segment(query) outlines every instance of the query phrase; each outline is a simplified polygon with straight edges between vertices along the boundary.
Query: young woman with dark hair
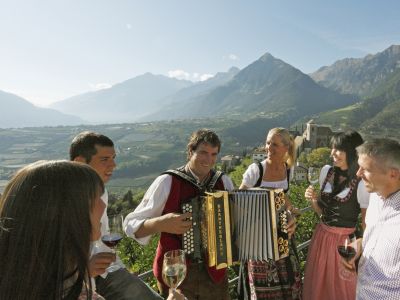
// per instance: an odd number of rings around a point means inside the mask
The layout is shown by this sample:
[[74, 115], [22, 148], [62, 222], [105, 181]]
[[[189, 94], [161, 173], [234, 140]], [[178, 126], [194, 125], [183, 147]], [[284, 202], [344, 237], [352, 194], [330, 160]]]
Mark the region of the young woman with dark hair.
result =
[[78, 163], [63, 161], [41, 161], [22, 168], [11, 180], [6, 187], [0, 202], [0, 294], [2, 299], [79, 299], [97, 299], [90, 289], [91, 285], [88, 279], [88, 264], [90, 245], [90, 241], [100, 238], [100, 219], [103, 213], [105, 206], [100, 197], [104, 189], [102, 180], [93, 169], [86, 165]]
[[345, 279], [341, 276], [341, 258], [338, 252], [338, 245], [345, 245], [345, 240], [349, 238], [354, 234], [360, 212], [362, 217], [362, 227], [365, 223], [365, 214], [369, 199], [369, 195], [363, 183], [356, 175], [358, 168], [356, 147], [363, 143], [362, 137], [354, 130], [336, 134], [331, 138], [331, 156], [333, 160], [333, 166], [326, 165], [321, 169], [319, 181], [321, 189], [319, 195], [312, 186], [306, 188], [305, 198], [310, 201], [313, 209], [321, 219], [314, 232], [309, 249], [304, 280], [304, 299], [310, 300], [325, 299], [355, 299], [356, 285], [357, 280], [355, 274], [348, 274]]
[[[104, 191], [103, 181], [93, 168], [85, 164], [66, 161], [40, 161], [22, 168], [11, 180], [6, 187], [0, 201], [0, 299], [31, 300], [53, 299], [90, 300], [105, 299], [91, 290], [91, 283], [88, 270], [90, 249], [90, 242], [99, 239], [101, 235], [100, 221], [106, 206], [100, 197]], [[170, 291], [168, 300], [183, 300], [184, 296], [178, 291]]]

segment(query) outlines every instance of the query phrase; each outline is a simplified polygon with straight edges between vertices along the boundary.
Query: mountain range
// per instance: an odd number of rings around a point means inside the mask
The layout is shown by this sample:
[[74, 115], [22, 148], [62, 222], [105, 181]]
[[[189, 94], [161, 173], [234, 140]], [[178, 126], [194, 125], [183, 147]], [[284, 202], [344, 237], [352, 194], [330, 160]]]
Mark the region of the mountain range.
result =
[[316, 119], [322, 121], [326, 124], [341, 128], [358, 128], [368, 136], [387, 136], [399, 139], [400, 119], [400, 68], [396, 68], [393, 72], [386, 80], [380, 83], [372, 94], [356, 104], [320, 114]]
[[[47, 119], [51, 115], [47, 109], [46, 117], [39, 116], [37, 112], [42, 110], [31, 105], [27, 106], [26, 101], [14, 95], [0, 92], [0, 110], [8, 112], [8, 117], [1, 120], [0, 127], [10, 127], [77, 124], [85, 121], [92, 123], [114, 123], [195, 118], [232, 118], [238, 120], [237, 126], [242, 126], [242, 130], [257, 124], [279, 124], [287, 126], [311, 117], [318, 118], [322, 122], [341, 128], [348, 127], [368, 129], [381, 127], [389, 121], [388, 114], [394, 112], [399, 105], [399, 92], [400, 46], [394, 45], [381, 52], [361, 58], [347, 58], [336, 62], [330, 66], [323, 67], [308, 75], [279, 59], [267, 53], [243, 69], [232, 68], [205, 81], [195, 83], [147, 73], [115, 85], [108, 89], [78, 95], [53, 104], [50, 108], [60, 110], [63, 114], [52, 113], [56, 122]], [[19, 113], [30, 109], [32, 113]], [[233, 132], [241, 132], [239, 127]], [[368, 120], [361, 119], [368, 115]], [[25, 108], [15, 108], [20, 105]], [[78, 116], [74, 118], [67, 114]]]
[[35, 106], [26, 100], [16, 95], [0, 91], [0, 109], [1, 113], [0, 122], [0, 128], [21, 127], [55, 126], [62, 125], [78, 125], [84, 123], [84, 121], [78, 117], [62, 113], [56, 110], [47, 108], [40, 108]]
[[322, 67], [318, 70], [310, 75], [317, 83], [342, 93], [353, 94], [364, 97], [370, 96], [375, 90], [379, 86], [397, 69], [400, 68], [400, 45], [393, 45], [383, 51], [374, 55], [370, 54], [362, 58], [348, 58], [335, 62], [334, 65]]
[[182, 119], [204, 117], [214, 117], [219, 116], [246, 119], [258, 116], [276, 117], [283, 114], [295, 119], [305, 115], [340, 107], [353, 103], [356, 99], [352, 96], [343, 95], [317, 84], [307, 75], [297, 69], [267, 53], [257, 60], [239, 72], [228, 82], [215, 88], [204, 94], [172, 103], [161, 110], [156, 114], [148, 116], [148, 120], [157, 119]]
[[136, 77], [115, 85], [110, 88], [78, 95], [52, 104], [50, 107], [66, 113], [76, 115], [85, 120], [92, 123], [116, 123], [133, 122], [164, 104], [164, 98], [194, 84], [192, 82], [184, 80], [179, 80], [160, 75], [155, 75], [147, 73]]

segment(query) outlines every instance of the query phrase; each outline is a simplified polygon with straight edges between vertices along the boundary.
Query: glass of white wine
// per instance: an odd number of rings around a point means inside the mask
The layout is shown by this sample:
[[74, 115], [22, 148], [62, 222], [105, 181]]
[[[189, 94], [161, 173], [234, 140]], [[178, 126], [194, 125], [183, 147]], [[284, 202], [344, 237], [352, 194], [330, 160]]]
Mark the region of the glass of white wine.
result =
[[320, 172], [319, 168], [313, 167], [309, 167], [308, 170], [308, 180], [311, 185], [314, 186], [318, 183], [319, 179]]
[[162, 274], [164, 283], [172, 289], [175, 290], [183, 281], [186, 275], [187, 270], [185, 252], [182, 250], [172, 250], [165, 253], [163, 263]]

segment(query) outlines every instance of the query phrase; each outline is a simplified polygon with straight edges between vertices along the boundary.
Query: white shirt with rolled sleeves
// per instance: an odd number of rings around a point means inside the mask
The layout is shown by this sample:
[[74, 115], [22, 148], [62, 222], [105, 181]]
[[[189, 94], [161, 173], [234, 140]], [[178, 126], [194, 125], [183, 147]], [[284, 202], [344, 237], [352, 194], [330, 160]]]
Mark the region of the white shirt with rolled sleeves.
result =
[[[157, 177], [146, 192], [141, 202], [134, 211], [127, 215], [124, 221], [124, 230], [127, 235], [133, 238], [141, 244], [145, 245], [149, 243], [151, 235], [140, 238], [135, 237], [135, 233], [145, 221], [145, 220], [161, 216], [170, 193], [172, 181], [172, 175], [164, 174]], [[234, 189], [233, 183], [229, 177], [224, 174], [221, 179], [222, 179], [225, 190], [229, 191]]]
[[400, 299], [400, 236], [399, 232], [400, 228], [400, 190], [383, 200], [378, 194], [372, 193], [370, 197], [370, 201], [366, 216], [366, 229], [364, 233], [362, 246], [363, 250], [358, 269], [358, 278], [356, 300], [382, 299], [395, 300]]

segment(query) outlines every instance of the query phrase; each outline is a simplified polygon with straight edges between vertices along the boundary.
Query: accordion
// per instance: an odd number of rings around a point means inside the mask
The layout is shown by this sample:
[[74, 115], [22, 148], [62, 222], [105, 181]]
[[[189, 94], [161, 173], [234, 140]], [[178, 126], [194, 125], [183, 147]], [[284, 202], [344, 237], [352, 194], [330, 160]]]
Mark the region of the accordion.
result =
[[250, 190], [220, 191], [212, 193], [207, 193], [203, 196], [193, 198], [182, 204], [182, 212], [191, 212], [193, 225], [191, 229], [182, 236], [182, 248], [193, 260], [203, 260], [205, 257], [209, 267], [224, 268], [237, 262], [249, 260], [265, 260], [269, 259], [278, 260], [289, 255], [289, 244], [287, 228], [288, 216], [285, 206], [285, 199], [283, 191], [279, 189], [272, 190], [259, 188], [249, 189]]

